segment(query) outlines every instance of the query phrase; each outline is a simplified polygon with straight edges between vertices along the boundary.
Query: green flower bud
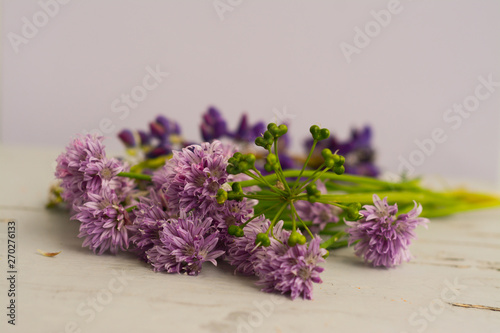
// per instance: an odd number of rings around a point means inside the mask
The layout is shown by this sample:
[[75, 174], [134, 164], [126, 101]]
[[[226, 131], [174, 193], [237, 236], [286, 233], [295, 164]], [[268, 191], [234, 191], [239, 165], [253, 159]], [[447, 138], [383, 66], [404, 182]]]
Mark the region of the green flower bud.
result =
[[233, 165], [229, 164], [226, 168], [227, 173], [229, 174], [236, 175], [240, 173], [241, 173], [241, 171]]
[[255, 245], [260, 246], [258, 245], [266, 247], [270, 246], [270, 241], [269, 236], [265, 233], [260, 233], [256, 235]]
[[240, 183], [238, 182], [234, 182], [232, 185], [232, 191], [238, 193], [243, 193], [243, 191]]
[[324, 161], [326, 162], [324, 162], [326, 167], [330, 169], [332, 169], [335, 165], [334, 160], [330, 158], [329, 158]]
[[270, 173], [274, 171], [274, 169], [273, 165], [272, 165], [268, 163], [267, 162], [264, 166], [264, 169], [268, 172]]
[[273, 139], [278, 138], [282, 136], [287, 133], [288, 129], [286, 125], [282, 124], [278, 126], [277, 124], [273, 123], [269, 123], [267, 127], [269, 133], [272, 135]]
[[326, 128], [322, 128], [320, 131], [318, 141], [324, 140], [328, 138], [330, 135], [330, 131], [327, 129]]
[[248, 154], [244, 155], [243, 159], [247, 162], [251, 169], [253, 168], [255, 163], [256, 159], [255, 155], [251, 154]]
[[315, 141], [316, 139], [317, 141], [318, 135], [319, 137], [320, 127], [316, 125], [312, 125], [310, 128], [310, 132], [312, 136], [312, 137]]
[[276, 164], [277, 162], [277, 156], [275, 154], [271, 153], [270, 152], [266, 158], [267, 162], [272, 165]]
[[228, 194], [224, 189], [220, 188], [217, 193], [216, 198], [218, 204], [221, 205], [228, 199]]
[[292, 231], [288, 240], [288, 245], [291, 247], [296, 246], [294, 245], [298, 244], [302, 245], [306, 243], [306, 237], [298, 232], [296, 231]]
[[321, 153], [322, 157], [326, 160], [326, 159], [333, 158], [333, 154], [330, 149], [326, 148], [324, 149], [323, 149]]
[[310, 132], [314, 140], [320, 141], [323, 140], [327, 139], [330, 135], [330, 131], [328, 129], [324, 128], [320, 129], [320, 127], [316, 125], [314, 125], [310, 127]]
[[244, 236], [244, 232], [242, 228], [236, 225], [230, 225], [228, 228], [228, 233], [233, 236], [239, 237], [243, 237]]
[[288, 245], [291, 247], [293, 247], [298, 243], [300, 234], [296, 231], [292, 231], [292, 232], [289, 237], [288, 241]]
[[333, 171], [338, 175], [342, 175], [345, 171], [345, 167], [342, 165], [340, 166], [338, 166], [334, 167]]
[[270, 149], [274, 141], [274, 137], [273, 136], [269, 131], [265, 131], [263, 137], [257, 137], [255, 140], [255, 144], [268, 150]]
[[357, 203], [350, 203], [348, 206], [347, 213], [347, 217], [351, 220], [357, 220], [361, 218], [359, 211], [361, 209], [361, 205], [358, 201]]
[[306, 237], [303, 235], [299, 234], [298, 243], [298, 244], [302, 245], [306, 243], [307, 241]]

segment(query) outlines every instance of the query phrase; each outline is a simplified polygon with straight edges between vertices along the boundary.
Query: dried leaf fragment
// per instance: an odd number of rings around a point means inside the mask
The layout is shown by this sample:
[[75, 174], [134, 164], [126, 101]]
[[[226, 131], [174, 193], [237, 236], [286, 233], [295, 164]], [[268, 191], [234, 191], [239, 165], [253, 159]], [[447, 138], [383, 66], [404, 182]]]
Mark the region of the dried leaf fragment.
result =
[[37, 252], [44, 256], [49, 257], [53, 257], [61, 253], [63, 251], [55, 252], [46, 252], [39, 249], [37, 249]]

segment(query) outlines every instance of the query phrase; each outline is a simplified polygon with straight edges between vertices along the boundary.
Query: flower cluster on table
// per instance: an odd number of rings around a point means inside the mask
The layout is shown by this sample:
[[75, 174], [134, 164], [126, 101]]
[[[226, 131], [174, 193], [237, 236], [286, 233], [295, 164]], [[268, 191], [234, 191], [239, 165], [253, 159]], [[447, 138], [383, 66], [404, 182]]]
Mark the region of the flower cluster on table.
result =
[[[390, 183], [374, 178], [378, 173], [370, 141], [371, 129], [367, 127], [361, 131], [354, 131], [350, 141], [342, 143], [330, 136], [330, 130], [313, 125], [310, 129], [311, 138], [304, 145], [310, 149], [307, 156], [293, 157], [288, 150], [288, 129], [286, 125], [256, 123], [250, 126], [244, 114], [236, 131], [230, 132], [221, 114], [213, 107], [203, 115], [201, 129], [204, 142], [194, 145], [183, 140], [179, 124], [160, 115], [151, 123], [149, 132], [124, 130], [118, 135], [126, 146], [133, 167], [124, 159], [109, 158], [106, 154], [102, 137], [90, 135], [76, 137], [57, 159], [56, 176], [60, 183], [51, 190], [51, 206], [64, 202], [72, 212], [72, 219], [80, 222], [80, 236], [84, 245], [97, 254], [131, 251], [150, 265], [154, 271], [198, 275], [206, 261], [216, 265], [218, 260], [223, 260], [235, 267], [235, 273], [255, 276], [263, 291], [288, 294], [293, 298], [313, 299], [313, 283], [321, 283], [321, 265], [331, 250], [353, 244], [355, 253], [373, 266], [393, 267], [411, 259], [409, 248], [416, 227], [430, 221], [421, 216], [423, 207], [412, 199], [430, 204], [427, 216], [440, 216], [458, 211], [499, 205], [497, 198], [460, 192], [438, 193], [420, 187], [417, 180]], [[401, 203], [402, 213], [398, 215], [398, 205], [389, 205], [387, 196]], [[254, 141], [260, 150], [251, 146]]]

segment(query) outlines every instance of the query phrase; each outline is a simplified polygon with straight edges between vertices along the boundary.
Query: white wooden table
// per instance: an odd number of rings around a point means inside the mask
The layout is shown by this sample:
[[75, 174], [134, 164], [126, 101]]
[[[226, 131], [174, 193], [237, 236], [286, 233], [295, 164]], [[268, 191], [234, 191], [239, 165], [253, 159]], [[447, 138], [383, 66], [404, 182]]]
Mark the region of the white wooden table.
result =
[[[48, 185], [53, 178], [54, 161], [59, 151], [8, 147], [0, 147], [0, 309], [0, 332], [289, 332], [500, 332], [500, 210], [486, 210], [433, 220], [428, 229], [419, 228], [418, 239], [413, 246], [414, 260], [395, 269], [373, 269], [363, 264], [350, 248], [336, 251], [327, 260], [322, 278], [325, 283], [315, 286], [313, 301], [291, 300], [285, 297], [263, 293], [253, 284], [254, 279], [234, 276], [230, 267], [225, 265], [219, 267], [205, 266], [201, 275], [194, 277], [156, 273], [129, 254], [95, 256], [88, 250], [81, 247], [81, 240], [77, 238], [78, 224], [70, 220], [67, 213], [44, 210]], [[17, 222], [16, 326], [7, 323], [8, 289], [7, 227], [10, 218]], [[62, 251], [58, 256], [51, 258], [38, 254], [37, 249], [51, 252]]]

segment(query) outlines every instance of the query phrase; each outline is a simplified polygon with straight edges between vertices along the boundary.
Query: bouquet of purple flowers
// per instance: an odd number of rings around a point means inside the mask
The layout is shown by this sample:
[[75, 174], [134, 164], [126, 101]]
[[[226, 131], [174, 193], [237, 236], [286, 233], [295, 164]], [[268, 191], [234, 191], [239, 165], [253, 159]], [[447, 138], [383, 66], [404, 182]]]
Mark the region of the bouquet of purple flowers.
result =
[[49, 207], [64, 203], [72, 212], [72, 219], [81, 222], [78, 237], [83, 238], [83, 246], [100, 255], [108, 252], [131, 251], [158, 272], [198, 275], [207, 261], [215, 265], [222, 260], [235, 267], [235, 273], [256, 276], [258, 285], [265, 291], [312, 299], [313, 283], [321, 283], [322, 263], [332, 250], [354, 244], [355, 254], [374, 266], [394, 267], [411, 259], [410, 244], [415, 237], [415, 228], [420, 225], [427, 227], [428, 217], [442, 216], [461, 211], [500, 205], [500, 199], [493, 196], [459, 191], [438, 192], [423, 188], [418, 179], [390, 182], [377, 179], [378, 169], [374, 163], [374, 150], [370, 147], [371, 131], [369, 127], [353, 132], [349, 141], [342, 142], [331, 136], [329, 129], [310, 126], [310, 137], [304, 144], [310, 151], [303, 156], [292, 156], [288, 150], [288, 127], [284, 124], [249, 124], [247, 116], [243, 115], [236, 131], [229, 131], [221, 114], [213, 107], [203, 115], [201, 131], [204, 142], [195, 145], [182, 139], [178, 123], [161, 116], [156, 117], [148, 132], [124, 130], [118, 134], [127, 149], [128, 157], [120, 159], [107, 157], [102, 138], [91, 134], [75, 138], [57, 159], [56, 176], [60, 183], [52, 187]]

